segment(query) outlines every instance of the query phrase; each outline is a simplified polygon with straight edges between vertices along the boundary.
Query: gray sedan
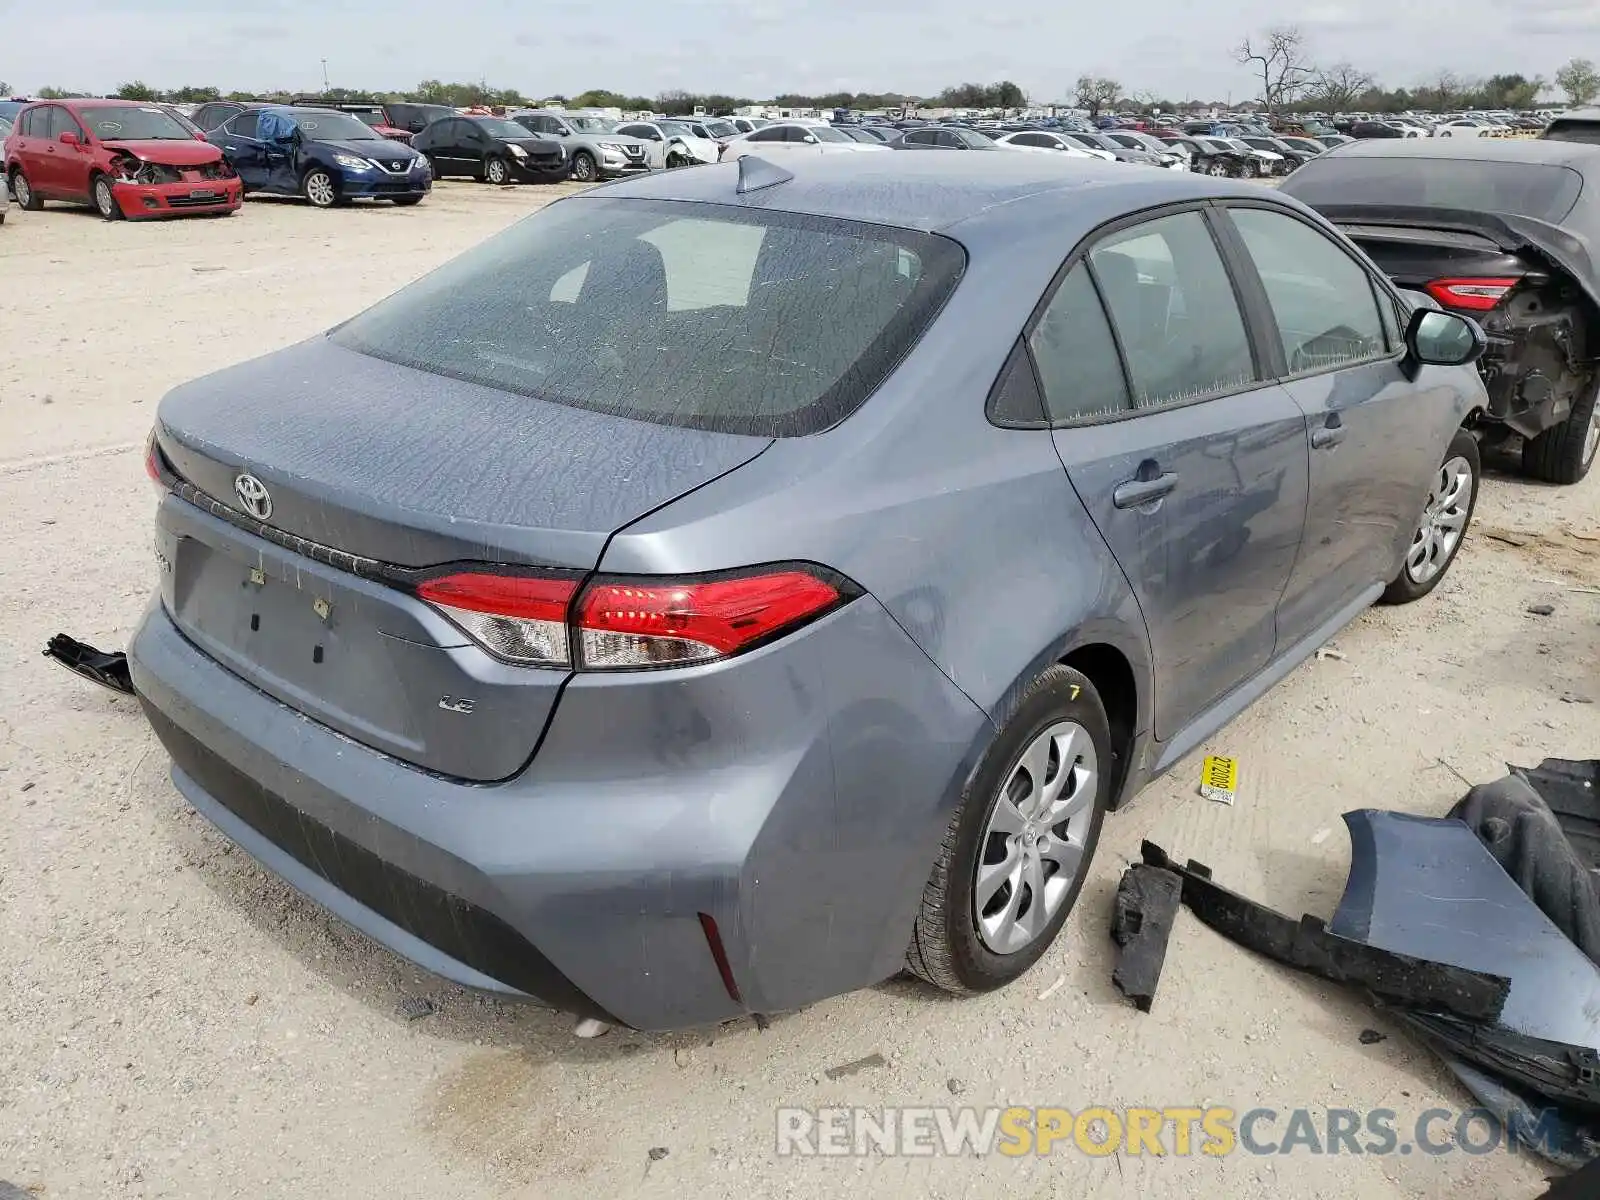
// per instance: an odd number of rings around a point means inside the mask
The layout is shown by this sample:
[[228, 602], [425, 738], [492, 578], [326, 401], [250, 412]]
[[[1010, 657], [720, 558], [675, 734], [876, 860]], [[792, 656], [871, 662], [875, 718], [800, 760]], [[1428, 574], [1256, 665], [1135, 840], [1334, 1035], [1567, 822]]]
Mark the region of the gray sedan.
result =
[[188, 802], [258, 860], [354, 926], [430, 970], [474, 988], [653, 1031], [783, 1010], [909, 971], [951, 993], [985, 991], [1017, 979], [1048, 951], [1076, 902], [1105, 818], [1260, 696], [1374, 601], [1412, 602], [1436, 587], [1463, 544], [1480, 478], [1477, 450], [1460, 423], [1485, 400], [1472, 362], [1484, 340], [1468, 317], [1410, 305], [1332, 225], [1293, 200], [1223, 180], [1021, 153], [762, 157], [627, 180], [553, 203], [327, 334], [175, 389], [161, 401], [147, 464], [161, 491], [155, 545], [160, 584], [128, 655], [137, 690]]

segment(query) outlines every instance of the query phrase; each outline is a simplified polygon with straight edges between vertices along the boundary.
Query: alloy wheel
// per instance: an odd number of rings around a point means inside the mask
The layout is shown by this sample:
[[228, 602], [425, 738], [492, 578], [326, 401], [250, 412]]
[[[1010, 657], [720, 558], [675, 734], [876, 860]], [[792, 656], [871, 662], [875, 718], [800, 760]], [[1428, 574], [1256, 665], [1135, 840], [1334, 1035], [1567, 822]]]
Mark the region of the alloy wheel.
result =
[[114, 215], [115, 201], [109, 181], [102, 177], [95, 182], [94, 191], [94, 198], [98, 209], [101, 215], [108, 219]]
[[308, 176], [305, 183], [306, 196], [311, 203], [318, 207], [331, 207], [338, 197], [332, 178], [325, 172], [318, 170]]
[[1214, 177], [1224, 177], [1229, 173], [1226, 164], [1219, 161], [1212, 163], [1207, 172]]
[[31, 202], [31, 187], [25, 175], [19, 170], [12, 176], [12, 190], [19, 208], [27, 209]]
[[597, 174], [595, 163], [589, 155], [581, 153], [574, 158], [572, 171], [574, 178], [581, 182], [591, 182]]
[[1024, 950], [1045, 932], [1073, 887], [1084, 864], [1084, 848], [1091, 829], [1099, 783], [1095, 747], [1089, 732], [1072, 720], [1053, 723], [1034, 738], [1013, 767], [994, 802], [982, 840], [973, 886], [973, 912], [979, 938], [990, 951], [1004, 955]]
[[505, 163], [495, 158], [489, 162], [487, 169], [487, 178], [489, 183], [495, 185], [503, 185], [507, 178], [507, 169]]
[[1464, 534], [1473, 499], [1474, 479], [1472, 469], [1465, 458], [1457, 456], [1447, 460], [1436, 474], [1427, 499], [1420, 524], [1405, 559], [1405, 570], [1409, 579], [1418, 585], [1428, 583], [1444, 569]]

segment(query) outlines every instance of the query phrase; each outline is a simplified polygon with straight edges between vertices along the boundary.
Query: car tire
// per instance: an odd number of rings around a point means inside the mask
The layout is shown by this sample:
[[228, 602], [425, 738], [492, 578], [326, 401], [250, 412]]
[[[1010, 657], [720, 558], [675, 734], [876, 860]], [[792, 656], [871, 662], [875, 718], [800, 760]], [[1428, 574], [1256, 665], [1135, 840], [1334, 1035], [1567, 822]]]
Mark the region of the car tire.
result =
[[91, 179], [91, 195], [96, 209], [106, 221], [116, 221], [124, 219], [125, 215], [114, 194], [109, 176], [98, 174]]
[[314, 167], [303, 177], [301, 189], [304, 196], [313, 207], [324, 209], [335, 207], [341, 201], [336, 181], [328, 171], [320, 167]]
[[588, 183], [596, 181], [599, 176], [598, 166], [594, 156], [587, 151], [579, 150], [573, 156], [571, 172], [574, 179], [580, 182]]
[[422, 196], [401, 196], [392, 198], [392, 203], [398, 207], [411, 207], [420, 204], [424, 197]]
[[1564, 485], [1574, 484], [1585, 478], [1593, 466], [1600, 443], [1600, 387], [1600, 377], [1590, 383], [1586, 393], [1575, 400], [1567, 419], [1524, 443], [1522, 453], [1523, 471], [1531, 477], [1546, 482]]
[[24, 211], [39, 211], [43, 209], [43, 201], [34, 190], [20, 167], [12, 169], [10, 177], [11, 189], [19, 207]]
[[1219, 178], [1226, 177], [1231, 173], [1227, 163], [1217, 160], [1210, 163], [1206, 168], [1206, 172], [1209, 176]]
[[510, 178], [509, 168], [503, 159], [496, 157], [490, 157], [485, 164], [484, 181], [495, 186], [503, 186], [509, 182]]
[[1473, 516], [1481, 482], [1481, 456], [1476, 438], [1465, 429], [1457, 429], [1431, 483], [1422, 516], [1398, 573], [1379, 599], [1382, 604], [1408, 604], [1427, 595], [1442, 581], [1464, 543]]
[[[1085, 675], [1058, 664], [1045, 670], [1015, 703], [970, 780], [947, 830], [923, 896], [906, 955], [906, 969], [925, 982], [953, 994], [973, 994], [1005, 986], [1030, 969], [1053, 943], [1081, 891], [1108, 806], [1115, 774], [1108, 720], [1098, 693]], [[1068, 869], [1050, 853], [1075, 858], [1071, 876], [1051, 895], [1050, 883]], [[1057, 798], [1045, 814], [1029, 815], [1035, 798]], [[1035, 822], [1055, 810], [1069, 813], [1047, 829]], [[1043, 787], [1033, 780], [1027, 763], [1042, 763]], [[1046, 907], [1036, 910], [1035, 887], [1042, 884]], [[1062, 731], [1073, 761], [1062, 762]], [[1011, 937], [1027, 940], [1007, 945], [1007, 915]], [[990, 872], [986, 881], [978, 872], [986, 865]]]

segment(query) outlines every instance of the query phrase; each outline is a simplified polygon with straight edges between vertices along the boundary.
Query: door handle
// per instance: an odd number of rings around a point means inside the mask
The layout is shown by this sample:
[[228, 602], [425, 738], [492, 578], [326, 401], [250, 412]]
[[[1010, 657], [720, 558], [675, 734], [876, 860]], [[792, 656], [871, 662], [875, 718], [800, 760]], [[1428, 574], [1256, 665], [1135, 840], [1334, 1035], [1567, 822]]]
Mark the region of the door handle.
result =
[[1346, 439], [1348, 431], [1341, 425], [1325, 425], [1313, 431], [1311, 435], [1311, 446], [1315, 449], [1330, 449], [1336, 447]]
[[1166, 472], [1152, 479], [1131, 479], [1116, 486], [1113, 492], [1113, 505], [1119, 509], [1136, 508], [1163, 498], [1175, 490], [1178, 480], [1176, 472]]

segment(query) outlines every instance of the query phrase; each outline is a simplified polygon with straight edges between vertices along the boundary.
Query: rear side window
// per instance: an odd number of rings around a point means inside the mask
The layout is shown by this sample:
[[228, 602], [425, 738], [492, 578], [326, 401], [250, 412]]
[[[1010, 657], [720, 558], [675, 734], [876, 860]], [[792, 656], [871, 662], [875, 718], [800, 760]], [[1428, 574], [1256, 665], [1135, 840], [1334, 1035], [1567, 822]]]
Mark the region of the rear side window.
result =
[[1080, 261], [1065, 277], [1028, 341], [1044, 392], [1049, 418], [1053, 423], [1105, 416], [1126, 410], [1130, 404], [1118, 350], [1088, 267]]
[[255, 110], [248, 110], [241, 113], [226, 125], [228, 132], [238, 136], [253, 138], [257, 136], [259, 113]]
[[1507, 213], [1552, 222], [1561, 221], [1572, 209], [1582, 188], [1582, 176], [1569, 168], [1547, 164], [1476, 159], [1446, 159], [1408, 155], [1383, 156], [1338, 154], [1306, 163], [1285, 180], [1281, 190], [1313, 206], [1381, 203], [1386, 205], [1432, 207]]
[[1237, 389], [1255, 380], [1254, 363], [1244, 323], [1230, 279], [1203, 216], [1190, 212], [1155, 220], [1109, 236], [1090, 251], [1090, 260], [1127, 362], [1136, 408], [1160, 407]]
[[1389, 350], [1371, 279], [1365, 270], [1328, 237], [1295, 218], [1261, 209], [1237, 208], [1229, 210], [1264, 286], [1276, 323], [1290, 374], [1328, 369], [1385, 356]]
[[872, 393], [926, 329], [960, 279], [966, 259], [958, 244], [936, 235], [833, 219], [715, 205], [584, 197], [551, 205], [338, 328], [331, 338], [348, 348], [408, 366], [577, 407], [655, 422], [762, 436], [790, 436], [818, 432], [848, 415]]
[[1550, 124], [1542, 135], [1542, 139], [1600, 145], [1600, 120], [1592, 119], [1564, 119], [1558, 118]]

